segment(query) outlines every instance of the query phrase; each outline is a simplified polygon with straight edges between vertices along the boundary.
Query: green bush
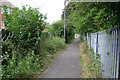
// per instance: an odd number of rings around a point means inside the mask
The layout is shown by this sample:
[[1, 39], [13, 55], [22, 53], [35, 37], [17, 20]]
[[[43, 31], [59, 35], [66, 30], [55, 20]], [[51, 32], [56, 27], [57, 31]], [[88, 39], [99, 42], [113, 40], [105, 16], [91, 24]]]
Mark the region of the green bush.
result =
[[66, 33], [65, 37], [66, 41], [64, 42], [68, 43], [72, 43], [71, 42], [74, 38], [75, 32], [74, 34], [74, 29], [70, 27], [66, 27]]
[[52, 53], [54, 53], [60, 49], [66, 48], [65, 47], [64, 39], [63, 39], [59, 37], [52, 37], [50, 38], [49, 38], [45, 41], [42, 43], [45, 45], [42, 46], [45, 52]]
[[[60, 36], [58, 37], [64, 38], [64, 21], [63, 20], [57, 21], [52, 24], [53, 25], [47, 26], [46, 31], [50, 33], [48, 34], [51, 34], [55, 36]], [[65, 42], [68, 43], [69, 43], [73, 40], [74, 36], [74, 29], [72, 24], [66, 24], [65, 33]]]
[[10, 78], [23, 77], [27, 77], [36, 73], [38, 70], [43, 69], [42, 66], [43, 68], [45, 64], [45, 60], [39, 55], [35, 55], [35, 51], [37, 48], [39, 44], [41, 37], [41, 33], [44, 29], [45, 25], [45, 21], [46, 17], [40, 13], [39, 12], [37, 8], [34, 8], [36, 9], [29, 7], [27, 10], [26, 7], [24, 7], [21, 9], [17, 8], [13, 8], [14, 11], [15, 9], [14, 13], [8, 14], [8, 10], [7, 9], [8, 7], [4, 5], [3, 8], [5, 12], [3, 13], [5, 16], [5, 27], [7, 30], [8, 31], [4, 31], [3, 38], [6, 34], [5, 41], [2, 42], [2, 57], [3, 55], [2, 64], [2, 77], [5, 78]]
[[[46, 66], [50, 60], [48, 59], [54, 57], [54, 53], [59, 50], [65, 48], [65, 46], [64, 39], [63, 39], [59, 37], [49, 37], [48, 33], [42, 33], [43, 30], [45, 26], [45, 16], [39, 13], [39, 11], [30, 7], [27, 10], [24, 6], [21, 10], [17, 8], [15, 8], [15, 12], [12, 14], [7, 14], [7, 8], [6, 6], [2, 7], [5, 9], [4, 15], [6, 16], [5, 18], [6, 22], [5, 22], [7, 30], [8, 30], [6, 41], [5, 40], [2, 44], [3, 46], [2, 57], [3, 55], [2, 62], [2, 77], [3, 79], [10, 78], [28, 78], [32, 76], [30, 75], [39, 74], [37, 73], [43, 71]], [[52, 53], [53, 54], [48, 54], [48, 53]], [[35, 53], [38, 52], [38, 54]], [[51, 56], [46, 56], [49, 55]]]
[[[31, 52], [29, 52], [29, 54], [23, 58], [22, 59], [22, 55], [18, 52], [15, 53], [17, 54], [12, 55], [12, 59], [9, 59], [8, 64], [7, 66], [3, 65], [2, 70], [3, 68], [2, 75], [3, 79], [6, 78], [28, 78], [33, 75], [38, 73], [39, 70], [39, 72], [42, 71], [43, 68], [46, 63], [45, 60], [41, 59], [40, 55], [35, 55], [33, 50], [32, 52]], [[5, 56], [5, 55], [2, 57], [6, 58], [9, 56]], [[17, 60], [15, 59], [18, 58]], [[17, 56], [18, 55], [20, 56]]]
[[[40, 53], [41, 54], [35, 54], [34, 50], [28, 52], [26, 56], [23, 56], [19, 50], [13, 51], [11, 52], [12, 54], [12, 56], [10, 54], [10, 52], [5, 53], [4, 55], [3, 53], [3, 60], [6, 61], [7, 64], [5, 66], [5, 63], [2, 67], [2, 77], [5, 78], [28, 78], [35, 74], [39, 74], [37, 73], [43, 71], [45, 67], [48, 63], [50, 61], [47, 61], [47, 58], [53, 58], [55, 53], [56, 52], [60, 50], [60, 49], [64, 49], [65, 47], [64, 39], [63, 39], [59, 37], [51, 37], [53, 38], [48, 38], [44, 41], [41, 41], [44, 43], [41, 43], [43, 46], [40, 45], [41, 50]], [[11, 57], [10, 59], [10, 55]], [[47, 56], [48, 55], [50, 56]]]
[[37, 47], [39, 43], [41, 36], [41, 32], [44, 30], [45, 26], [45, 21], [44, 21], [46, 18], [47, 17], [40, 13], [39, 12], [37, 8], [33, 8], [29, 7], [27, 10], [25, 6], [22, 7], [22, 9], [16, 8], [14, 8], [15, 12], [12, 14], [13, 13], [9, 14], [6, 13], [8, 13], [7, 8], [7, 6], [3, 6], [3, 9], [6, 11], [4, 12], [5, 18], [5, 25], [7, 26], [5, 26], [9, 32], [9, 34], [12, 34], [11, 38], [8, 39], [11, 40], [12, 43], [16, 45], [13, 46], [15, 47], [24, 53], [24, 52], [27, 53], [27, 51], [36, 50]]

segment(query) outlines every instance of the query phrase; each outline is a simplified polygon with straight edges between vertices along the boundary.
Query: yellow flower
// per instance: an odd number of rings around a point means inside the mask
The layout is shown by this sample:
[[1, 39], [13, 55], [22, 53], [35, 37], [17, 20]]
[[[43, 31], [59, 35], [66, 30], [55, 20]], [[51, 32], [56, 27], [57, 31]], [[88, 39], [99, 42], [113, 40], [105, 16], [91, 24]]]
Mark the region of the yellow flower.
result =
[[9, 55], [6, 56], [9, 57]]
[[9, 52], [4, 52], [7, 54]]

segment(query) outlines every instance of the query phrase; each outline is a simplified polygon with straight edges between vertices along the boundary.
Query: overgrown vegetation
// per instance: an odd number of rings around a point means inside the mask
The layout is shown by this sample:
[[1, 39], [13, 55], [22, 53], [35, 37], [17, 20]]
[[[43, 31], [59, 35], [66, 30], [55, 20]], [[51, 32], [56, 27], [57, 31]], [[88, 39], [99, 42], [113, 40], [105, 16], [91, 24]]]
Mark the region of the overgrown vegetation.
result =
[[[95, 3], [91, 2], [86, 3], [84, 2], [70, 2], [66, 7], [66, 23], [69, 23], [73, 25], [75, 29], [76, 32], [81, 34], [85, 34], [84, 35], [88, 33], [94, 32], [98, 32], [104, 30], [108, 31], [106, 32], [111, 32], [115, 27], [116, 29], [115, 25], [119, 25], [120, 23], [120, 17], [119, 19], [120, 15], [120, 10], [118, 9], [120, 6], [120, 2], [104, 2], [106, 3], [102, 2], [93, 2]], [[62, 17], [63, 19], [64, 14]]]
[[[65, 15], [66, 19], [66, 24], [68, 24], [74, 28], [75, 33], [77, 33], [81, 35], [82, 37], [82, 35], [86, 36], [88, 32], [89, 33], [97, 33], [101, 31], [107, 31], [105, 32], [110, 33], [114, 30], [118, 28], [119, 28], [120, 22], [120, 10], [117, 8], [120, 8], [120, 2], [113, 2], [115, 3], [111, 2], [69, 2], [66, 7], [65, 9], [66, 11]], [[87, 64], [85, 65], [87, 66], [84, 66], [87, 71], [88, 69], [89, 68], [89, 70], [96, 71], [94, 70], [99, 71], [95, 74], [103, 72], [102, 71], [100, 61], [100, 57], [99, 53], [96, 53], [96, 56], [95, 54], [93, 50], [94, 49], [87, 50], [87, 49], [82, 53], [86, 53], [90, 52], [89, 54], [82, 54], [86, 56], [87, 55], [87, 57], [85, 57], [81, 57], [84, 58], [80, 60], [84, 62], [80, 62], [83, 63]], [[87, 61], [88, 57], [91, 61], [90, 63], [88, 59], [88, 62], [85, 61], [85, 58], [86, 58]], [[64, 13], [63, 11], [62, 18], [63, 20], [64, 18]], [[65, 1], [69, 1], [71, 0], [67, 0]], [[89, 67], [87, 65], [91, 65]], [[83, 47], [82, 49], [84, 49]], [[90, 59], [89, 57], [90, 55]], [[97, 45], [98, 47], [98, 44]]]
[[21, 51], [24, 52], [25, 52], [25, 54], [23, 53], [25, 55], [27, 51], [36, 50], [37, 47], [39, 43], [41, 35], [41, 31], [43, 31], [45, 27], [45, 22], [46, 16], [42, 15], [44, 14], [39, 13], [38, 9], [34, 8], [36, 9], [34, 9], [30, 7], [27, 10], [26, 7], [22, 6], [24, 7], [21, 9], [17, 8], [13, 9], [15, 10], [13, 14], [11, 11], [11, 15], [10, 13], [9, 15], [7, 9], [6, 11], [7, 7], [8, 6], [3, 6], [5, 12], [3, 13], [5, 16], [5, 22], [6, 26], [5, 26], [6, 28], [9, 32], [10, 37], [9, 38], [16, 48], [19, 49], [20, 53]]
[[86, 44], [86, 42], [81, 39], [79, 43], [80, 51], [80, 63], [82, 70], [81, 78], [102, 78], [102, 76], [101, 71], [102, 73], [101, 65], [100, 60], [99, 62], [100, 56], [98, 57], [99, 56], [95, 56], [93, 49], [91, 49], [89, 50]]
[[[47, 26], [47, 28], [46, 32], [49, 32], [49, 34], [61, 37], [62, 38], [64, 38], [64, 24], [63, 20], [58, 20], [60, 21], [57, 21], [51, 25], [49, 26]], [[67, 25], [66, 23], [65, 34], [66, 32], [65, 37], [65, 41], [66, 43], [70, 43], [74, 38], [74, 33], [75, 35], [74, 28], [70, 25], [69, 24]]]
[[[9, 53], [8, 55], [7, 51], [5, 56], [4, 54], [4, 60], [8, 61], [7, 62], [7, 65], [4, 64], [3, 67], [3, 78], [27, 78], [31, 77], [31, 76], [36, 74], [40, 74], [40, 72], [44, 71], [44, 68], [45, 70], [50, 62], [51, 64], [51, 60], [55, 58], [54, 55], [55, 57], [55, 52], [59, 51], [60, 50], [65, 48], [65, 45], [64, 40], [58, 37], [52, 37], [54, 38], [50, 38], [44, 41], [41, 42], [43, 42], [42, 45], [44, 46], [39, 46], [38, 51], [40, 48], [41, 52], [40, 50], [38, 55], [37, 56], [34, 52], [34, 49], [32, 52], [28, 52], [27, 54], [28, 55], [24, 57], [20, 52], [14, 51], [14, 53]], [[10, 59], [9, 54], [12, 54], [12, 59]]]
[[5, 23], [7, 31], [3, 32], [6, 34], [3, 36], [6, 36], [2, 42], [3, 46], [2, 51], [2, 57], [3, 55], [2, 62], [2, 77], [3, 79], [10, 78], [28, 78], [32, 76], [32, 75], [39, 74], [44, 71], [47, 67], [50, 62], [51, 64], [51, 59], [54, 59], [55, 56], [54, 56], [56, 52], [60, 50], [65, 48], [65, 46], [64, 39], [61, 38], [57, 36], [57, 37], [52, 35], [51, 37], [48, 33], [42, 32], [45, 28], [46, 24], [45, 20], [46, 18], [47, 17], [40, 13], [39, 13], [38, 9], [29, 7], [27, 10], [25, 6], [24, 5], [22, 9], [16, 8], [11, 9], [16, 11], [12, 12], [9, 12], [12, 14], [8, 14], [7, 7], [8, 6], [3, 6], [4, 10], [5, 19]]

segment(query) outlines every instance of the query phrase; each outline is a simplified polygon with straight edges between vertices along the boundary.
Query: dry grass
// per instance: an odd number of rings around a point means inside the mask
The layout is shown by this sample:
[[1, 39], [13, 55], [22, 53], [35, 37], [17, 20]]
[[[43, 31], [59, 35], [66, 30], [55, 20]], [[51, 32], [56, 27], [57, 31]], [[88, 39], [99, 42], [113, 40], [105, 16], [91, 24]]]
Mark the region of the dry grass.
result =
[[79, 44], [80, 52], [80, 64], [82, 71], [81, 78], [98, 78], [98, 75], [96, 70], [92, 69], [90, 69], [91, 64], [92, 64], [90, 56], [87, 52], [86, 50], [86, 46], [84, 42], [80, 42]]

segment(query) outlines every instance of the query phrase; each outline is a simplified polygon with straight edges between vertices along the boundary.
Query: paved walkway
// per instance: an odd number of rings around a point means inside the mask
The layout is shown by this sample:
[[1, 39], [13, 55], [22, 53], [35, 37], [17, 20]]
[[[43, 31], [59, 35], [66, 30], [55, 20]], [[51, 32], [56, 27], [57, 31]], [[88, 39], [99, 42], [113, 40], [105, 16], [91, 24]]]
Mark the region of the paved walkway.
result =
[[46, 71], [45, 74], [43, 74], [42, 78], [80, 78], [80, 65], [78, 64], [80, 64], [79, 60], [80, 62], [79, 55], [79, 48], [78, 39], [74, 39], [72, 43], [68, 46], [67, 50], [64, 51], [64, 52], [53, 65], [53, 66]]

